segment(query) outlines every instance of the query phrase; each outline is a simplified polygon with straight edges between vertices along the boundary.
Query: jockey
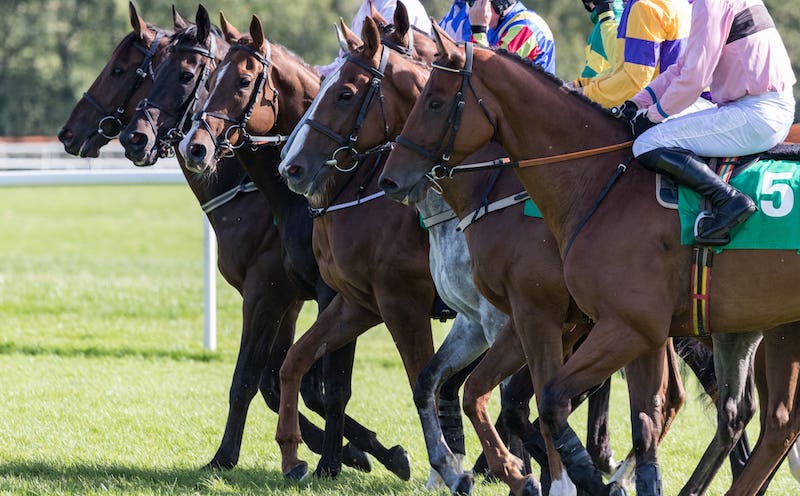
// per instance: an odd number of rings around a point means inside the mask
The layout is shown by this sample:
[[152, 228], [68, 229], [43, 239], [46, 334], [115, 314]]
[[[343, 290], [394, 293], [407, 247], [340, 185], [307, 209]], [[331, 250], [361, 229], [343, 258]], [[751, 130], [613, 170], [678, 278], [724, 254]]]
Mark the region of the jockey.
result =
[[605, 107], [617, 106], [640, 91], [655, 77], [676, 61], [684, 45], [689, 32], [692, 8], [688, 0], [629, 0], [626, 4], [620, 20], [617, 33], [614, 68], [610, 72], [593, 79], [578, 79], [572, 84], [587, 97]]
[[[744, 221], [757, 210], [751, 199], [721, 180], [698, 156], [739, 156], [757, 153], [773, 147], [785, 138], [793, 121], [795, 105], [792, 89], [795, 79], [786, 49], [762, 0], [694, 0], [691, 29], [685, 50], [677, 62], [621, 107], [620, 113], [630, 119], [635, 139], [633, 153], [645, 167], [666, 174], [708, 198], [717, 210], [715, 215], [701, 223], [696, 241], [701, 245], [727, 245], [731, 228]], [[706, 87], [710, 87], [711, 97], [717, 106], [706, 110], [675, 116], [694, 102]], [[655, 126], [670, 117], [675, 117]]]
[[[371, 4], [373, 4], [378, 13], [386, 19], [391, 20], [394, 16], [394, 12], [397, 4], [397, 0], [364, 0], [358, 10], [351, 23], [351, 30], [360, 37], [365, 16], [366, 17], [371, 15]], [[411, 25], [430, 35], [432, 34], [432, 27], [430, 19], [425, 9], [419, 0], [401, 0], [408, 11], [409, 20]], [[343, 61], [343, 55], [341, 52], [338, 57], [331, 63], [323, 66], [315, 66], [319, 73], [326, 77], [330, 75]]]
[[555, 48], [552, 34], [546, 22], [537, 14], [516, 0], [478, 0], [470, 7], [462, 0], [455, 0], [450, 10], [439, 24], [456, 41], [470, 41], [481, 46], [505, 49], [542, 66], [548, 73], [555, 74]]
[[622, 0], [582, 0], [584, 7], [590, 14], [590, 19], [594, 26], [587, 40], [585, 51], [585, 60], [584, 67], [580, 75], [582, 83], [572, 83], [575, 87], [588, 83], [589, 79], [597, 77], [611, 70], [614, 65], [616, 48], [616, 38], [618, 26], [624, 7]]

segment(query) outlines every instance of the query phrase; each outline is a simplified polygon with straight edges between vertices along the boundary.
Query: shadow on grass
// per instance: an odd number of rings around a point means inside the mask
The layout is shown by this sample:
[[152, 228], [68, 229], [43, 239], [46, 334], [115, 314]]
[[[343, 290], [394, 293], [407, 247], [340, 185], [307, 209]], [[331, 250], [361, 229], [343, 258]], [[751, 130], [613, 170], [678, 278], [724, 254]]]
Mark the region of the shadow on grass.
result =
[[241, 468], [225, 471], [203, 469], [169, 468], [159, 469], [107, 464], [56, 465], [43, 462], [17, 460], [0, 463], [0, 487], [13, 493], [20, 492], [42, 494], [82, 494], [99, 491], [113, 493], [162, 494], [222, 494], [263, 495], [282, 494], [339, 495], [383, 495], [416, 494], [423, 481], [404, 482], [389, 475], [367, 474], [345, 471], [336, 480], [308, 478], [301, 482], [286, 481], [278, 470]]
[[216, 353], [201, 351], [196, 352], [176, 350], [144, 349], [138, 349], [126, 347], [112, 348], [86, 347], [82, 348], [62, 347], [54, 346], [50, 347], [37, 345], [21, 345], [11, 342], [1, 342], [0, 347], [0, 355], [10, 355], [17, 354], [33, 356], [40, 356], [47, 355], [71, 358], [75, 357], [82, 358], [133, 358], [156, 359], [166, 359], [178, 361], [187, 361], [212, 362], [221, 360], [222, 356]]

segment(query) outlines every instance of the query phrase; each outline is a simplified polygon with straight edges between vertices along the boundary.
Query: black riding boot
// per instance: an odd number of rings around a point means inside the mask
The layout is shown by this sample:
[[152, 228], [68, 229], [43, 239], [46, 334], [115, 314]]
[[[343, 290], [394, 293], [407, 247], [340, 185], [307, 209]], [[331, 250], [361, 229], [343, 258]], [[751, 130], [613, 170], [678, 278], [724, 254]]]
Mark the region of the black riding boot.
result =
[[726, 183], [692, 152], [678, 148], [658, 148], [636, 157], [641, 164], [650, 170], [667, 175], [677, 182], [694, 190], [709, 199], [717, 212], [700, 223], [695, 240], [699, 245], [720, 246], [730, 242], [730, 230], [750, 217], [757, 209], [752, 199]]

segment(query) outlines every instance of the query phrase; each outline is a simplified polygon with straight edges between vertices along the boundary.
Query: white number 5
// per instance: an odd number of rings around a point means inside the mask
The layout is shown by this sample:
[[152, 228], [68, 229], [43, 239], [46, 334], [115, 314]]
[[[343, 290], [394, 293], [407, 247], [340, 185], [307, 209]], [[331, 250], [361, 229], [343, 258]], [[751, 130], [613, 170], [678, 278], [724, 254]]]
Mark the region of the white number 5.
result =
[[769, 172], [765, 172], [762, 183], [761, 196], [769, 196], [760, 201], [760, 208], [765, 215], [772, 217], [780, 217], [788, 215], [792, 210], [794, 202], [794, 192], [787, 183], [775, 183], [782, 180], [788, 181], [792, 179], [794, 172], [783, 172], [777, 173]]

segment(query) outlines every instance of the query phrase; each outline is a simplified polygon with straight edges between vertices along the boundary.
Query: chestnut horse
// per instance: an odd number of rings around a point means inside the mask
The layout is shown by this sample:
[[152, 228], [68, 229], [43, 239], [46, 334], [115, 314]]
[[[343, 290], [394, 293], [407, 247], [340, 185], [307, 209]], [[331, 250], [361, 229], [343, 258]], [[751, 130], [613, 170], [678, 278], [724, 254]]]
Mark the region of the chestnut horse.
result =
[[[279, 394], [277, 372], [294, 337], [295, 323], [303, 301], [301, 288], [288, 276], [283, 263], [283, 250], [278, 231], [273, 223], [274, 218], [263, 196], [249, 192], [256, 190], [243, 183], [243, 173], [234, 159], [228, 173], [206, 179], [184, 170], [187, 181], [209, 219], [218, 240], [219, 269], [225, 278], [242, 296], [243, 323], [241, 347], [230, 391], [230, 406], [224, 435], [218, 451], [207, 466], [213, 468], [233, 468], [238, 460], [246, 416], [250, 402], [259, 389], [269, 407], [277, 412]], [[180, 39], [188, 50], [178, 49], [182, 54], [199, 53], [212, 47], [195, 40], [197, 50], [190, 50], [190, 33], [211, 31], [205, 8], [198, 8], [198, 29], [191, 26], [173, 9], [174, 23], [180, 34], [148, 27], [130, 3], [130, 16], [133, 32], [121, 41], [104, 69], [76, 107], [58, 136], [68, 152], [85, 156], [98, 156], [99, 148], [107, 143], [110, 118], [104, 115], [103, 108], [118, 109], [113, 116], [115, 126], [125, 126], [137, 103], [155, 85], [152, 77], [155, 69], [167, 66], [173, 57], [183, 65], [185, 58], [166, 51], [169, 45]], [[346, 446], [344, 458], [347, 464], [361, 470], [370, 470], [370, 461], [356, 443], [371, 451], [380, 451], [373, 447], [375, 434], [353, 422], [349, 432], [356, 441]], [[304, 379], [303, 398], [312, 410], [324, 414], [321, 364]], [[323, 451], [323, 432], [306, 419], [301, 418], [302, 431], [309, 441], [309, 447], [316, 452]], [[195, 86], [199, 64], [188, 64], [180, 74], [160, 71], [158, 79], [169, 80], [166, 74], [188, 80], [184, 86]], [[142, 67], [150, 68], [142, 81], [125, 77]], [[158, 47], [150, 56], [148, 48], [160, 31]], [[174, 115], [184, 98], [179, 97], [172, 108], [165, 109]], [[218, 39], [218, 50], [226, 46], [223, 39]], [[98, 119], [106, 119], [102, 125], [98, 125]], [[186, 77], [186, 70], [192, 74], [191, 79]], [[350, 370], [346, 360], [344, 370]]]
[[[302, 478], [308, 465], [297, 457], [297, 448], [302, 439], [298, 426], [297, 395], [301, 377], [319, 356], [349, 343], [370, 328], [385, 322], [403, 359], [409, 382], [413, 384], [420, 370], [433, 354], [430, 318], [435, 291], [428, 266], [428, 235], [421, 229], [414, 211], [385, 199], [369, 202], [371, 216], [349, 216], [329, 215], [314, 220], [313, 248], [323, 279], [339, 291], [329, 306], [322, 311], [314, 325], [290, 348], [281, 370], [281, 404], [276, 438], [281, 448], [283, 473], [290, 478]], [[293, 129], [319, 90], [320, 77], [312, 68], [282, 46], [270, 43], [265, 39], [260, 21], [253, 15], [249, 34], [243, 36], [221, 16], [221, 26], [226, 38], [232, 45], [221, 65], [212, 76], [208, 96], [197, 104], [204, 110], [195, 116], [192, 127], [180, 145], [180, 150], [193, 168], [214, 174], [218, 166], [217, 157], [231, 148], [235, 149], [249, 175], [274, 205], [283, 205], [286, 216], [307, 224], [306, 245], [309, 249], [312, 221], [306, 199], [289, 191], [277, 173], [277, 157], [244, 156], [243, 152], [251, 148], [252, 133], [284, 135]], [[317, 473], [335, 475], [338, 470], [318, 466]], [[405, 457], [403, 450], [393, 450], [392, 455]], [[328, 222], [338, 222], [332, 230]]]
[[[347, 35], [349, 53], [336, 79], [326, 85], [325, 93], [315, 100], [313, 113], [307, 117], [308, 128], [298, 133], [280, 168], [290, 185], [316, 198], [325, 194], [319, 190], [338, 191], [324, 181], [345, 182], [349, 176], [334, 173], [327, 159], [346, 159], [348, 154], [360, 157], [358, 150], [373, 149], [398, 134], [428, 75], [428, 68], [381, 45], [379, 30], [371, 18], [364, 22], [363, 43], [342, 25]], [[530, 363], [535, 384], [540, 388], [561, 364], [563, 323], [578, 325], [563, 337], [572, 343], [590, 328], [571, 303], [561, 273], [561, 261], [544, 221], [522, 217], [522, 203], [492, 214], [491, 220], [468, 223], [474, 212], [482, 213], [478, 202], [466, 203], [444, 194], [454, 205], [457, 214], [471, 228], [465, 232], [472, 253], [475, 282], [492, 303], [513, 317], [514, 327], [525, 333], [537, 333], [538, 357]], [[465, 409], [476, 427], [492, 471], [507, 482], [515, 493], [536, 494], [536, 481], [520, 473], [518, 460], [508, 452], [494, 430], [486, 411], [489, 393], [498, 382], [522, 365], [522, 357], [513, 351], [518, 342], [510, 329], [495, 343], [467, 383], [481, 385], [479, 395], [468, 385], [465, 395]], [[453, 491], [468, 492], [471, 482], [436, 435], [438, 431], [425, 428], [430, 461]], [[481, 192], [484, 205], [520, 194], [522, 188], [512, 174], [481, 178], [462, 187], [471, 192]], [[634, 407], [634, 411], [665, 407], [665, 428], [654, 433], [656, 439], [648, 440], [650, 456], [655, 456], [655, 444], [684, 399], [676, 369], [671, 368], [671, 374], [663, 372], [664, 385], [671, 377], [678, 397], [664, 397], [659, 401]], [[557, 482], [551, 489], [555, 495], [568, 491], [555, 449], [550, 452], [550, 476]], [[526, 233], [499, 243], [495, 233], [498, 228], [507, 232]], [[639, 380], [650, 380], [631, 367], [629, 377], [632, 387]], [[656, 354], [653, 358], [656, 367], [664, 370], [665, 356]], [[525, 272], [512, 270], [515, 263], [528, 267]], [[425, 426], [426, 406], [423, 402], [419, 409]], [[503, 152], [495, 147], [488, 152], [495, 158]], [[453, 257], [459, 250], [452, 245], [448, 249]], [[661, 387], [663, 377], [659, 377], [655, 387]], [[641, 457], [640, 466], [648, 466]], [[373, 106], [370, 101], [370, 95], [375, 97]], [[451, 349], [443, 345], [441, 352]]]
[[[545, 156], [541, 161], [525, 161], [517, 173], [553, 233], [564, 267], [566, 285], [579, 307], [596, 323], [587, 340], [546, 385], [539, 401], [540, 413], [575, 483], [594, 494], [604, 494], [608, 489], [588, 467], [588, 457], [567, 421], [570, 410], [569, 398], [584, 391], [639, 356], [661, 348], [669, 336], [690, 336], [689, 271], [692, 247], [680, 246], [677, 216], [653, 201], [653, 175], [641, 168], [630, 166], [629, 129], [601, 108], [567, 89], [559, 80], [507, 53], [458, 46], [435, 26], [439, 52], [434, 71], [410, 115], [380, 179], [383, 188], [395, 198], [418, 198], [427, 186], [455, 172], [447, 162], [458, 163], [493, 138], [503, 146], [513, 161]], [[714, 260], [714, 281], [710, 296], [710, 312], [714, 317], [714, 356], [721, 387], [717, 434], [684, 491], [695, 495], [704, 491], [714, 472], [706, 469], [726, 453], [753, 412], [741, 409], [746, 376], [760, 335], [751, 329], [768, 329], [800, 320], [800, 299], [791, 289], [800, 267], [796, 253], [782, 251], [725, 251]], [[775, 346], [767, 338], [768, 374], [777, 383], [798, 357], [796, 348]], [[739, 487], [760, 486], [766, 475], [761, 464], [748, 463], [730, 494], [741, 494]], [[785, 420], [787, 412], [778, 408], [767, 412], [785, 439], [795, 440], [797, 426]], [[522, 340], [529, 357], [533, 356], [527, 340]], [[785, 390], [787, 398], [794, 398], [794, 390]], [[568, 154], [589, 148], [587, 154]], [[642, 419], [657, 424], [658, 418]], [[609, 176], [618, 180], [613, 188]]]

